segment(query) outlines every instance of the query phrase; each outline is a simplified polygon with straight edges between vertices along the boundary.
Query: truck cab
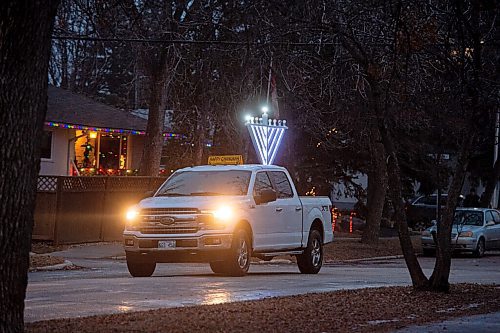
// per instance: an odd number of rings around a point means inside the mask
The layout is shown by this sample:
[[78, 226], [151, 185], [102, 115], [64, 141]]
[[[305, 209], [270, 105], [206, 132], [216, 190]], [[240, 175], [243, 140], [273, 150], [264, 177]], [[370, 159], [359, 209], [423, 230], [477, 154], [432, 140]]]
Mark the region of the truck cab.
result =
[[315, 274], [319, 272], [323, 259], [323, 245], [333, 240], [331, 217], [331, 203], [329, 197], [299, 197], [289, 174], [285, 168], [277, 166], [251, 165], [218, 166], [191, 167], [178, 170], [163, 183], [152, 197], [144, 199], [128, 211], [124, 237], [124, 245], [129, 271], [132, 276], [149, 276], [153, 274], [157, 263], [188, 262], [208, 262], [214, 273], [235, 276], [246, 275], [252, 256], [267, 260], [279, 255], [295, 255], [301, 273]]

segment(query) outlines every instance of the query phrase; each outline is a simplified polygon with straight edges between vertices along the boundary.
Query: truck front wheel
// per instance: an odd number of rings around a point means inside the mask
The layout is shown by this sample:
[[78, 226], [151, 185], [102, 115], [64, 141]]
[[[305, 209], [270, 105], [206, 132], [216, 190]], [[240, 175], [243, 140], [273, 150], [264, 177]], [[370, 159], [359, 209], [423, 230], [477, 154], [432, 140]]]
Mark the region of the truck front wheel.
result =
[[127, 267], [129, 271], [130, 274], [134, 277], [150, 277], [154, 272], [156, 267], [156, 263], [154, 262], [141, 262], [131, 259], [127, 257]]
[[248, 271], [250, 265], [251, 255], [251, 250], [250, 237], [245, 229], [239, 229], [235, 231], [233, 238], [232, 245], [229, 254], [224, 266], [222, 273], [231, 276], [244, 276]]
[[218, 274], [224, 274], [226, 270], [225, 269], [225, 263], [222, 261], [213, 261], [215, 262], [210, 262], [210, 266], [213, 273]]
[[323, 258], [323, 246], [320, 232], [318, 230], [312, 229], [309, 235], [307, 247], [302, 255], [297, 255], [297, 261], [298, 267], [301, 273], [306, 274], [317, 274], [320, 270], [322, 266]]

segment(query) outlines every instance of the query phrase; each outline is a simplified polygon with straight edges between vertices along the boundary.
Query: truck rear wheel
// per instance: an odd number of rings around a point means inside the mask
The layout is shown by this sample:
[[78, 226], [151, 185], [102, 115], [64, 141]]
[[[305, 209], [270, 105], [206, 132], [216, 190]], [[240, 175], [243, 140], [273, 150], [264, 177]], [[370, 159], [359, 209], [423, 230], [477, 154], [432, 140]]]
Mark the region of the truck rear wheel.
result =
[[322, 266], [323, 258], [323, 246], [320, 232], [318, 230], [312, 229], [309, 235], [307, 247], [302, 255], [297, 255], [297, 264], [299, 269], [301, 273], [306, 274], [317, 274], [320, 270]]
[[127, 257], [127, 267], [129, 271], [130, 274], [134, 277], [150, 277], [154, 272], [156, 267], [156, 263], [154, 262], [140, 262], [136, 260]]
[[221, 273], [231, 276], [244, 276], [248, 271], [250, 264], [251, 254], [251, 250], [250, 237], [245, 229], [237, 229], [234, 234], [232, 245], [227, 260], [223, 264], [223, 272]]

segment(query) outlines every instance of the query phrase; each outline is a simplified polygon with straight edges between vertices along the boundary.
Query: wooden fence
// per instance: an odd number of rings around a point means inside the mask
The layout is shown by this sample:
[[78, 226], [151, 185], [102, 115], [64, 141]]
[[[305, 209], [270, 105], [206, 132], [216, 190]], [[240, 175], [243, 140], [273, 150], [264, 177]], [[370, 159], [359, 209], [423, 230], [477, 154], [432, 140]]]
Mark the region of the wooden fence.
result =
[[147, 191], [155, 191], [166, 179], [161, 177], [104, 177], [100, 176], [89, 177], [39, 176], [35, 213], [35, 220], [32, 239], [53, 241], [57, 244], [120, 240], [124, 226], [124, 213], [128, 207], [139, 201]]

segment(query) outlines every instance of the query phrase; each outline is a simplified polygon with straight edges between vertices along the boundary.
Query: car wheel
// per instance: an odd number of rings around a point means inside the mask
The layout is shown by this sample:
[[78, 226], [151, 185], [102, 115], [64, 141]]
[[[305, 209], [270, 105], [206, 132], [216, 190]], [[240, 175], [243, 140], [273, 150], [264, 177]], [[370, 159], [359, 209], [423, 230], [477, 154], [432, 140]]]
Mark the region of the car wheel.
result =
[[484, 238], [480, 238], [477, 245], [476, 249], [473, 253], [474, 256], [478, 258], [484, 256], [485, 250], [485, 245]]
[[130, 274], [134, 277], [150, 277], [154, 272], [156, 267], [156, 263], [154, 262], [139, 262], [132, 259], [127, 258], [127, 267], [129, 271]]
[[225, 263], [222, 261], [213, 261], [215, 262], [210, 262], [210, 267], [213, 272], [213, 273], [218, 274], [224, 274], [224, 273], [226, 270]]
[[431, 249], [423, 249], [423, 256], [428, 257], [435, 256], [435, 250]]
[[251, 248], [250, 237], [245, 229], [237, 229], [233, 237], [232, 246], [229, 253], [228, 257], [224, 264], [225, 266], [222, 273], [226, 274], [230, 276], [244, 276], [248, 271], [250, 265], [251, 257]]
[[303, 254], [297, 256], [297, 264], [299, 269], [301, 273], [306, 274], [317, 274], [320, 270], [322, 266], [323, 258], [323, 246], [320, 232], [318, 230], [312, 229], [309, 235], [307, 248], [305, 249]]

